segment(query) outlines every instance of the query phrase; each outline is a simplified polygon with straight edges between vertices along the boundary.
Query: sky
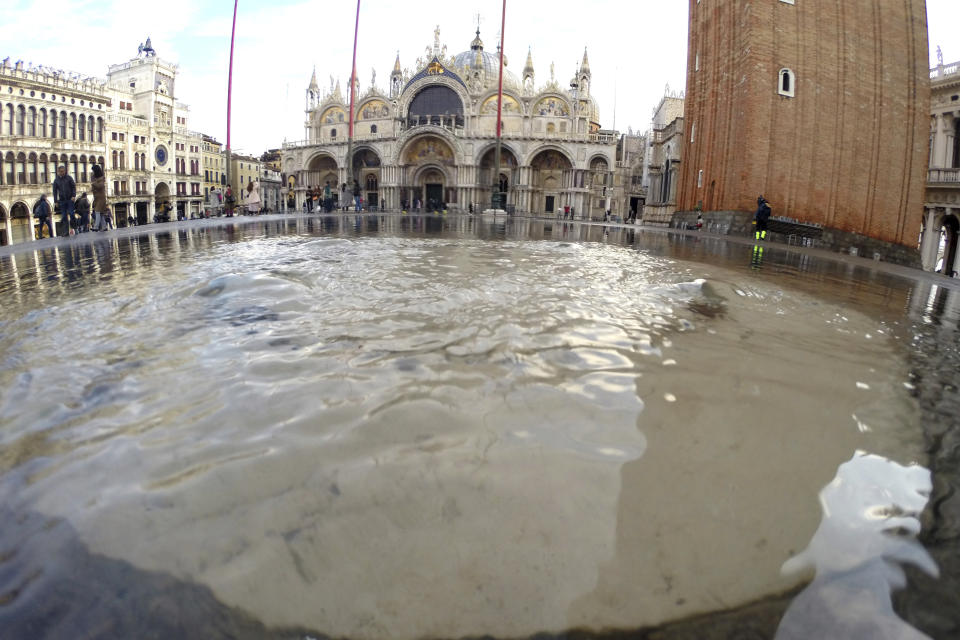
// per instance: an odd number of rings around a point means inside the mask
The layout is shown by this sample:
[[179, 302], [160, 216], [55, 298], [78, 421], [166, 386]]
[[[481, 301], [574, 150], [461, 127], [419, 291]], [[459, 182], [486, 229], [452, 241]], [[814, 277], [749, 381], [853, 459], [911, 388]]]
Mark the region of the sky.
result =
[[[160, 59], [179, 64], [175, 98], [190, 106], [189, 127], [226, 142], [226, 97], [233, 3], [228, 0], [166, 0], [147, 12], [142, 4], [125, 0], [13, 0], [13, 9], [5, 9], [5, 36], [0, 56], [105, 79], [108, 65], [129, 61], [149, 35]], [[556, 0], [549, 4], [525, 0], [508, 1], [504, 46], [509, 70], [520, 76], [529, 49], [532, 53], [538, 87], [549, 80], [551, 62], [560, 86], [567, 85], [587, 49], [592, 75], [592, 92], [599, 104], [602, 128], [641, 131], [649, 129], [653, 112], [666, 91], [681, 92], [685, 83], [688, 5], [686, 0], [591, 0], [587, 3]], [[231, 130], [232, 150], [255, 155], [303, 138], [305, 92], [315, 66], [320, 87], [328, 91], [331, 75], [346, 89], [349, 77], [357, 3], [351, 1], [335, 2], [292, 0], [239, 0], [234, 58]], [[385, 92], [398, 51], [402, 67], [411, 69], [433, 40], [436, 27], [449, 55], [468, 50], [478, 25], [487, 51], [495, 52], [501, 23], [502, 0], [477, 0], [447, 3], [385, 0], [360, 0], [357, 72], [363, 92], [370, 86], [373, 68], [378, 86]], [[940, 45], [946, 63], [960, 60], [960, 0], [927, 0], [931, 67], [936, 65], [936, 45]]]

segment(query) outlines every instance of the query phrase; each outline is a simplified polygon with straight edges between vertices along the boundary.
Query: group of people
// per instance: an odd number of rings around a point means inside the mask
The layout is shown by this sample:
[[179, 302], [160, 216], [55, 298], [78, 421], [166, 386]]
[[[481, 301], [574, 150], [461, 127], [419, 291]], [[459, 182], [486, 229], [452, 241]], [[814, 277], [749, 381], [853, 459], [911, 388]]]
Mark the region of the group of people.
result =
[[[213, 215], [220, 215], [220, 210], [227, 217], [232, 217], [237, 213], [238, 203], [231, 184], [227, 184], [225, 190], [211, 189], [207, 194], [206, 216], [201, 213], [201, 217], [209, 217]], [[247, 194], [243, 203], [246, 208], [246, 212], [251, 215], [258, 215], [262, 208], [262, 200], [260, 194], [259, 181], [250, 181], [246, 188]]]
[[42, 238], [45, 225], [50, 237], [54, 237], [53, 215], [59, 211], [64, 229], [71, 235], [92, 231], [104, 231], [113, 227], [113, 220], [107, 205], [106, 192], [106, 182], [103, 168], [95, 163], [92, 168], [91, 190], [93, 197], [93, 203], [88, 198], [86, 192], [82, 192], [78, 199], [76, 192], [76, 184], [72, 176], [67, 173], [66, 166], [57, 167], [57, 176], [52, 184], [53, 198], [53, 208], [47, 198], [47, 194], [42, 194], [40, 200], [35, 204], [33, 212], [38, 221], [38, 238]]
[[[315, 188], [308, 193], [304, 205], [305, 212], [322, 211], [326, 213], [332, 212], [336, 206], [333, 197], [333, 190], [328, 180], [323, 189]], [[361, 212], [364, 207], [359, 181], [354, 180], [352, 189], [353, 205], [356, 212]], [[341, 184], [342, 194], [339, 200], [339, 209], [345, 212], [349, 210], [350, 204], [349, 194], [346, 183]]]

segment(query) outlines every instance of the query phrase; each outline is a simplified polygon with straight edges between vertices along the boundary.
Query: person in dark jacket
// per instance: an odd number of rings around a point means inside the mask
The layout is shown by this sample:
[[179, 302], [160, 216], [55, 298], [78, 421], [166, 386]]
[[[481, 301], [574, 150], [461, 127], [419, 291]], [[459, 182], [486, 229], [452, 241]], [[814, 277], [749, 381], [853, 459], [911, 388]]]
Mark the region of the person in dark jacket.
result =
[[112, 219], [110, 216], [107, 203], [105, 174], [101, 165], [95, 164], [92, 168], [92, 173], [93, 177], [91, 183], [93, 198], [92, 208], [94, 213], [94, 223], [93, 227], [95, 231], [103, 231], [112, 226]]
[[765, 240], [767, 229], [767, 225], [771, 212], [769, 204], [761, 194], [757, 199], [758, 207], [755, 216], [755, 225], [756, 223], [755, 236], [755, 240]]
[[361, 199], [361, 191], [359, 183], [357, 180], [354, 180], [353, 185], [353, 194], [355, 206], [355, 212], [359, 212], [362, 210]]
[[47, 199], [46, 194], [42, 194], [39, 201], [34, 205], [33, 212], [39, 222], [39, 237], [43, 238], [43, 226], [46, 225], [49, 233], [49, 237], [54, 237], [54, 233], [51, 221], [51, 211], [49, 202]]
[[75, 203], [75, 210], [79, 218], [78, 227], [78, 232], [89, 232], [90, 228], [90, 203], [85, 192], [82, 192], [80, 197]]
[[61, 165], [57, 170], [57, 177], [53, 183], [54, 206], [60, 210], [64, 227], [67, 232], [72, 228], [74, 215], [74, 200], [76, 197], [76, 187], [74, 179], [66, 173], [66, 165]]

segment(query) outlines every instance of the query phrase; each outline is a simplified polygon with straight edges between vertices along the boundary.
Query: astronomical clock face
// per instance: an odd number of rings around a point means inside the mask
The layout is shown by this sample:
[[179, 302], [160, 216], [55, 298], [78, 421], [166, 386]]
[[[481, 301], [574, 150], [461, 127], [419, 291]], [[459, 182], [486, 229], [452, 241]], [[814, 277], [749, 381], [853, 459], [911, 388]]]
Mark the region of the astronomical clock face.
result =
[[157, 164], [163, 166], [166, 162], [168, 157], [166, 148], [163, 146], [158, 146], [155, 152], [155, 156]]

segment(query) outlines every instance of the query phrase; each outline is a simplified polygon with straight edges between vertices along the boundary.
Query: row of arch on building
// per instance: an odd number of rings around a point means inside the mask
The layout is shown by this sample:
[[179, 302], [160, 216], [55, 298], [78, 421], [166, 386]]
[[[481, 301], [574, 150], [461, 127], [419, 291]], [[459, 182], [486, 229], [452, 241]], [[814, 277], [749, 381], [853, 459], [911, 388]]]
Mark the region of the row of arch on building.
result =
[[[554, 117], [569, 117], [571, 109], [568, 100], [559, 94], [542, 95], [536, 103], [525, 104], [524, 100], [504, 92], [502, 111], [504, 115], [516, 115]], [[425, 115], [429, 113], [458, 112], [462, 115], [464, 111], [461, 98], [458, 103], [448, 99], [456, 96], [456, 92], [447, 87], [434, 85], [426, 88], [415, 95], [407, 110], [415, 114]], [[357, 107], [356, 121], [389, 119], [395, 117], [395, 110], [391, 102], [381, 97], [370, 97]], [[321, 124], [345, 123], [348, 119], [345, 105], [337, 103], [328, 106], [321, 111], [319, 119]], [[498, 94], [494, 92], [483, 101], [479, 110], [481, 114], [496, 115]]]
[[104, 160], [103, 156], [81, 154], [33, 153], [20, 152], [15, 155], [13, 151], [0, 152], [0, 184], [9, 186], [16, 185], [40, 185], [52, 183], [56, 175], [56, 169], [60, 166], [67, 166], [67, 172], [79, 183], [87, 183], [92, 176], [92, 164], [99, 164], [103, 166]]
[[[589, 194], [592, 189], [602, 191], [611, 184], [610, 161], [602, 154], [593, 155], [585, 169], [578, 169], [566, 150], [553, 145], [543, 145], [521, 158], [509, 144], [502, 145], [499, 177], [495, 176], [495, 145], [487, 144], [475, 158], [453, 151], [460, 146], [439, 133], [425, 133], [414, 136], [398, 146], [398, 154], [385, 162], [374, 146], [360, 145], [354, 153], [352, 175], [357, 177], [366, 203], [396, 208], [405, 203], [437, 201], [456, 208], [465, 209], [471, 204], [488, 202], [496, 184], [507, 196], [507, 202], [522, 210], [553, 212], [559, 207], [574, 206], [584, 213], [595, 210], [602, 212], [607, 203], [594, 201]], [[350, 179], [341, 162], [329, 151], [321, 148], [307, 159], [304, 170], [294, 175], [294, 183], [304, 195], [329, 185], [335, 189]], [[293, 158], [287, 160], [287, 166], [293, 166]]]
[[3, 119], [0, 125], [0, 134], [12, 136], [21, 136], [97, 142], [104, 142], [105, 126], [103, 117], [77, 113], [43, 107], [17, 105], [7, 102], [3, 107]]

